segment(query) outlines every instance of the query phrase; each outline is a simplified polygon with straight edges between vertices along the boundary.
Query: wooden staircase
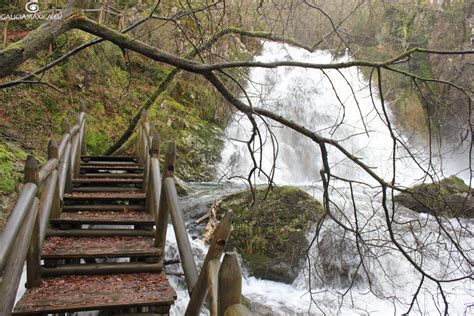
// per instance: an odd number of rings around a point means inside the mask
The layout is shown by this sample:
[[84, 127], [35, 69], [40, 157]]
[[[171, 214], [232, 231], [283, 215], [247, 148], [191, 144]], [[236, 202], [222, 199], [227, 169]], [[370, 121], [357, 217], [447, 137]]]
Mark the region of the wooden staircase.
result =
[[[63, 314], [78, 311], [99, 311], [101, 315], [117, 315], [154, 316], [167, 314], [176, 297], [176, 292], [169, 284], [163, 266], [168, 223], [171, 217], [186, 285], [190, 294], [190, 301], [184, 315], [199, 316], [204, 299], [208, 296], [211, 315], [251, 315], [241, 303], [241, 276], [236, 254], [226, 254], [221, 265], [220, 261], [231, 230], [232, 211], [228, 212], [217, 226], [200, 272], [198, 273], [179, 203], [174, 176], [175, 160], [175, 143], [169, 143], [164, 157], [163, 172], [160, 171], [159, 152], [159, 136], [148, 119], [146, 112], [141, 115], [135, 157], [121, 156], [111, 157], [87, 156], [85, 139], [86, 123], [85, 107], [81, 105], [80, 111], [75, 118], [76, 125], [72, 127], [67, 119], [63, 120], [61, 142], [50, 140], [48, 147], [48, 159], [40, 168], [34, 156], [28, 156], [25, 165], [24, 184], [17, 201], [9, 216], [7, 224], [0, 232], [0, 316]], [[26, 261], [26, 292], [15, 305], [15, 299]]]
[[144, 311], [159, 314], [167, 313], [176, 298], [176, 294], [169, 284], [166, 277], [162, 272], [163, 250], [154, 245], [154, 229], [155, 219], [152, 214], [146, 212], [146, 196], [142, 189], [143, 185], [143, 168], [134, 157], [101, 157], [81, 156], [80, 175], [72, 181], [73, 187], [72, 192], [64, 195], [62, 211], [58, 217], [51, 219], [41, 251], [41, 284], [27, 291], [15, 307], [13, 315], [41, 314], [90, 310], [98, 310], [112, 312], [135, 311]]

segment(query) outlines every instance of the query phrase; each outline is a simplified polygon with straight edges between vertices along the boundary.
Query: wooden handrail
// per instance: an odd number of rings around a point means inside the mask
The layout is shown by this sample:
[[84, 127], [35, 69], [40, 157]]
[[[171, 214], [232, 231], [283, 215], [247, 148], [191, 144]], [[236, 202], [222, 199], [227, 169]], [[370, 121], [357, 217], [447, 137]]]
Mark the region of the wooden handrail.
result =
[[62, 160], [68, 144], [70, 140], [70, 136], [68, 132], [67, 134], [63, 134], [63, 135], [58, 147], [58, 159], [61, 160]]
[[33, 233], [32, 227], [34, 226], [36, 220], [39, 202], [37, 198], [34, 198], [31, 204], [31, 206], [23, 224], [20, 228], [15, 240], [11, 254], [6, 259], [6, 264], [5, 269], [1, 271], [3, 273], [0, 286], [0, 315], [5, 316], [11, 315], [17, 290], [20, 280], [27, 254], [31, 237]]
[[64, 195], [65, 192], [67, 192], [71, 190], [71, 185], [72, 185], [70, 176], [69, 172], [69, 168], [71, 152], [71, 145], [69, 142], [67, 145], [65, 154], [61, 161], [59, 165], [59, 180], [60, 198], [62, 202]]
[[41, 167], [41, 168], [39, 172], [39, 181], [40, 185], [44, 183], [45, 181], [54, 170], [56, 170], [59, 164], [59, 163], [58, 159], [54, 158], [49, 160]]
[[[167, 229], [168, 227], [169, 213], [163, 186], [162, 187], [162, 191], [160, 195], [158, 214], [156, 230], [157, 230], [157, 237], [155, 240], [155, 246], [165, 250], [166, 242]], [[174, 168], [176, 157], [176, 151], [175, 144], [172, 142], [168, 144], [168, 145], [165, 157], [162, 174], [162, 178], [173, 177], [174, 175]]]
[[46, 233], [47, 222], [50, 216], [57, 216], [65, 192], [70, 192], [72, 185], [72, 171], [76, 170], [75, 176], [79, 175], [80, 157], [81, 153], [85, 152], [85, 143], [86, 121], [85, 107], [81, 105], [81, 113], [76, 116], [76, 125], [71, 128], [69, 120], [64, 119], [62, 123], [62, 136], [59, 148], [55, 141], [51, 140], [48, 145], [48, 160], [40, 169], [34, 156], [28, 156], [25, 165], [25, 176], [24, 185], [9, 217], [7, 224], [0, 233], [0, 315], [10, 316], [11, 314], [25, 259], [27, 263], [27, 287], [38, 286], [41, 278], [40, 252]]
[[16, 203], [8, 219], [8, 225], [5, 225], [2, 231], [0, 231], [0, 271], [4, 271], [6, 262], [13, 247], [14, 242], [22, 227], [31, 205], [37, 193], [38, 189], [37, 185], [32, 183], [26, 183], [23, 187]]
[[170, 212], [175, 234], [177, 240], [178, 248], [187, 286], [189, 293], [192, 293], [198, 278], [198, 273], [193, 256], [189, 238], [179, 204], [175, 181], [173, 177], [167, 177], [164, 181], [164, 186], [166, 195], [166, 199], [169, 212]]

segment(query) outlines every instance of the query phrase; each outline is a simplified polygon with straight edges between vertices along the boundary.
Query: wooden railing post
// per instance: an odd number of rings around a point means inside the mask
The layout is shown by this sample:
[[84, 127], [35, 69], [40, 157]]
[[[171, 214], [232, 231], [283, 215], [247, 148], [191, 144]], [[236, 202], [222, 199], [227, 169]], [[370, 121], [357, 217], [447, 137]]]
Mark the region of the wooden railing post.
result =
[[145, 196], [147, 196], [146, 203], [146, 210], [149, 214], [156, 215], [155, 210], [158, 205], [159, 201], [155, 201], [155, 198], [153, 193], [156, 189], [154, 181], [151, 181], [152, 171], [151, 164], [151, 160], [154, 158], [158, 160], [158, 165], [159, 167], [159, 162], [160, 140], [158, 134], [157, 135], [153, 128], [150, 132], [150, 136], [149, 140], [151, 145], [148, 156], [147, 161], [145, 165], [143, 186], [145, 191], [150, 193]]
[[226, 310], [232, 305], [241, 303], [242, 280], [242, 276], [237, 257], [238, 256], [234, 253], [229, 252], [225, 254], [219, 271], [218, 290], [218, 315], [223, 316]]
[[139, 160], [138, 162], [140, 166], [143, 166], [145, 162], [146, 156], [145, 149], [147, 137], [145, 128], [144, 127], [145, 124], [148, 123], [148, 114], [145, 110], [141, 112], [140, 121], [141, 122], [139, 126], [140, 126], [138, 138], [138, 144], [137, 151], [138, 151], [137, 155]]
[[72, 149], [74, 152], [74, 161], [72, 161], [72, 165], [74, 166], [73, 170], [73, 174], [74, 178], [75, 178], [79, 177], [80, 173], [80, 164], [81, 158], [80, 160], [81, 152], [81, 144], [82, 140], [81, 139], [81, 118], [79, 113], [78, 113], [74, 116], [76, 124], [77, 125], [79, 126], [79, 132], [75, 135], [76, 141], [76, 145]]
[[231, 228], [233, 212], [229, 210], [227, 213], [217, 226], [212, 239], [197, 281], [191, 294], [190, 300], [185, 313], [186, 316], [193, 315], [199, 315], [205, 297], [206, 297], [208, 285], [207, 281], [208, 277], [207, 272], [208, 264], [211, 260], [220, 258], [224, 250], [231, 231]]
[[[159, 204], [159, 208], [156, 228], [157, 232], [157, 238], [155, 238], [155, 246], [165, 250], [166, 240], [167, 231], [169, 216], [169, 211], [167, 207], [166, 199], [164, 191], [164, 186], [162, 186]], [[165, 156], [165, 160], [163, 168], [163, 174], [162, 179], [166, 179], [168, 177], [174, 177], [174, 168], [176, 157], [176, 147], [174, 142], [169, 142]]]
[[140, 157], [142, 150], [141, 151], [142, 145], [141, 143], [143, 130], [144, 114], [144, 111], [146, 110], [143, 110], [140, 114], [140, 118], [137, 125], [138, 127], [138, 134], [136, 143], [135, 148], [135, 155], [140, 161]]
[[[32, 234], [27, 255], [27, 280], [26, 287], [29, 288], [39, 285], [41, 281], [40, 268], [41, 263], [40, 262], [40, 222], [38, 214], [34, 221], [32, 229]], [[26, 159], [24, 174], [24, 183], [33, 183], [39, 186], [39, 167], [37, 162], [34, 156], [30, 155]]]
[[[72, 191], [72, 171], [70, 167], [71, 163], [67, 163], [65, 166], [66, 170], [66, 179], [64, 188], [64, 192], [67, 193], [71, 193]], [[69, 121], [66, 117], [62, 122], [62, 130], [63, 134], [69, 134], [70, 136], [71, 126]], [[70, 139], [67, 147], [66, 148], [66, 152], [64, 155], [65, 157], [68, 153], [70, 155], [69, 157], [71, 158], [71, 151], [73, 150], [71, 144], [71, 139]]]
[[[80, 143], [81, 151], [80, 149], [81, 155], [86, 155], [87, 152], [86, 135], [87, 121], [84, 119], [83, 127], [81, 131], [81, 145]], [[86, 105], [84, 101], [81, 101], [79, 111], [80, 113], [84, 113], [85, 116], [86, 110]]]
[[212, 259], [208, 264], [208, 278], [207, 276], [208, 289], [207, 293], [209, 304], [210, 316], [214, 316], [218, 315], [218, 279], [219, 271], [221, 263], [219, 259]]
[[[55, 190], [52, 203], [50, 215], [50, 218], [57, 218], [60, 216], [61, 208], [61, 201], [59, 183], [59, 179], [57, 179], [55, 187]], [[58, 146], [57, 142], [54, 139], [50, 139], [50, 140], [48, 144], [48, 159], [58, 159], [58, 162], [59, 161]], [[59, 176], [59, 163], [58, 164], [58, 168], [57, 166], [58, 174]]]
[[[147, 192], [149, 184], [150, 172], [151, 172], [150, 167], [150, 162], [151, 158], [153, 155], [152, 151], [157, 151], [159, 155], [159, 137], [154, 127], [152, 126], [149, 131], [149, 133], [147, 141], [145, 144], [145, 148], [149, 149], [148, 150], [145, 161], [144, 165], [143, 180], [143, 188], [142, 188], [144, 192]], [[153, 148], [153, 143], [156, 137], [157, 140], [158, 138], [157, 148]]]

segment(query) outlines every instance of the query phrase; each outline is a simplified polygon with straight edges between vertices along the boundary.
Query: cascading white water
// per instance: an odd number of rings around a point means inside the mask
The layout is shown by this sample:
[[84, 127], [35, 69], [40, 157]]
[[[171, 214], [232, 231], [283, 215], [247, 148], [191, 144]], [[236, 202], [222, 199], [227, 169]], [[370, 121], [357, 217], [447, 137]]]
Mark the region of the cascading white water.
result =
[[[246, 92], [253, 106], [270, 110], [325, 136], [337, 140], [350, 152], [359, 157], [382, 177], [389, 178], [392, 173], [391, 162], [392, 142], [384, 115], [377, 94], [373, 92], [374, 106], [372, 103], [371, 92], [367, 83], [362, 79], [358, 69], [354, 67], [339, 70], [327, 70], [323, 72], [319, 70], [288, 67], [281, 67], [276, 69], [253, 68], [250, 72], [250, 80]], [[264, 140], [262, 154], [264, 171], [269, 175], [275, 154], [277, 153], [275, 179], [276, 183], [310, 184], [319, 179], [319, 171], [322, 166], [318, 145], [288, 128], [284, 128], [272, 122], [271, 130], [277, 140], [277, 144], [272, 143], [268, 132], [261, 120], [257, 120]], [[234, 140], [248, 141], [252, 130], [251, 122], [240, 114], [236, 114], [234, 120], [226, 129], [227, 142], [222, 153], [221, 173], [225, 176], [246, 175], [252, 167], [252, 162], [247, 145]], [[278, 60], [291, 60], [308, 62], [319, 64], [347, 61], [347, 56], [334, 60], [330, 53], [319, 51], [314, 53], [276, 43], [266, 43], [263, 47], [263, 53], [255, 59], [261, 62], [270, 62]], [[367, 181], [367, 174], [341, 154], [337, 149], [329, 148], [329, 160], [334, 172], [349, 178]], [[256, 150], [256, 161], [260, 160], [260, 152]]]
[[[390, 241], [380, 200], [380, 190], [354, 184], [354, 196], [364, 224], [363, 238], [370, 241], [377, 254], [369, 253], [364, 260], [368, 273], [360, 278], [346, 296], [342, 295], [360, 267], [354, 237], [343, 234], [343, 230], [332, 221], [326, 221], [319, 235], [320, 242], [310, 250], [313, 263], [307, 264], [293, 284], [289, 285], [247, 277], [243, 293], [253, 301], [269, 306], [278, 314], [307, 313], [388, 315], [405, 312], [421, 276], [393, 245], [385, 247]], [[395, 164], [396, 183], [408, 186], [419, 181], [428, 165], [423, 148], [411, 147], [410, 152], [416, 156], [420, 165], [416, 165], [403, 149], [397, 148], [395, 161], [392, 150], [393, 142], [387, 124], [395, 125], [391, 113], [384, 113], [376, 91], [372, 93], [357, 68], [325, 71], [299, 68], [282, 67], [275, 69], [254, 68], [250, 70], [249, 81], [243, 101], [279, 114], [329, 138], [336, 139], [351, 153], [359, 158], [386, 182], [392, 180]], [[274, 181], [278, 184], [312, 185], [316, 192], [321, 192], [319, 171], [322, 166], [319, 149], [315, 143], [291, 130], [269, 121], [271, 131], [279, 143], [274, 143], [262, 120], [257, 119], [264, 143], [261, 149], [258, 144], [254, 147], [256, 162], [261, 158], [263, 172], [270, 174], [275, 163]], [[443, 248], [449, 243], [444, 234], [439, 234], [439, 224], [432, 216], [414, 213], [398, 206], [394, 219], [400, 224], [393, 225], [400, 242], [409, 249], [421, 241], [427, 246], [423, 251], [414, 250], [410, 255], [434, 276], [452, 278], [472, 274], [472, 266], [459, 254]], [[222, 177], [247, 176], [253, 165], [246, 142], [250, 136], [253, 127], [247, 118], [237, 113], [226, 131], [226, 140], [219, 169]], [[348, 61], [347, 55], [335, 60], [329, 52], [310, 52], [276, 43], [264, 43], [261, 55], [254, 59], [260, 61], [293, 60], [321, 64]], [[349, 160], [336, 149], [329, 146], [329, 161], [332, 173], [344, 178], [373, 184], [374, 182], [366, 172]], [[472, 281], [466, 280], [444, 285], [451, 314], [462, 314], [468, 305], [474, 303]], [[442, 297], [434, 283], [429, 281], [424, 283], [414, 310], [421, 313], [439, 313], [443, 310]], [[348, 223], [355, 222], [347, 183], [336, 181], [330, 193], [332, 199], [340, 208]], [[443, 224], [461, 236], [459, 244], [468, 256], [472, 254], [473, 237], [469, 230], [473, 223], [469, 220], [449, 220]], [[342, 272], [337, 277], [321, 276], [327, 266]], [[437, 159], [431, 159], [432, 167], [436, 172], [445, 171]], [[448, 171], [455, 173], [469, 166], [469, 160], [455, 170]], [[266, 178], [259, 176], [253, 179], [264, 183]], [[316, 274], [314, 268], [323, 269]], [[308, 274], [309, 266], [314, 270]], [[403, 136], [397, 135], [403, 142]]]

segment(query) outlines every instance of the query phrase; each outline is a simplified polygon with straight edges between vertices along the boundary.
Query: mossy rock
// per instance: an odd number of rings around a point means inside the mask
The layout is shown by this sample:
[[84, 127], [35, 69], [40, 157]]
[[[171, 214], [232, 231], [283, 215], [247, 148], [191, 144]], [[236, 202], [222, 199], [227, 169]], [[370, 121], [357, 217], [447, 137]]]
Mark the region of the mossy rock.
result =
[[435, 214], [448, 217], [459, 217], [474, 218], [474, 192], [472, 188], [465, 184], [463, 180], [455, 176], [451, 176], [440, 181], [428, 184], [422, 184], [412, 187], [408, 192], [396, 195], [394, 201], [416, 212], [423, 213]]
[[294, 281], [301, 267], [308, 245], [306, 234], [313, 225], [323, 214], [323, 208], [319, 202], [300, 189], [290, 186], [276, 187], [267, 192], [267, 188], [261, 188], [256, 191], [256, 198], [254, 204], [250, 189], [223, 198], [222, 210], [232, 209], [234, 213], [234, 228], [230, 237], [229, 246], [235, 248], [242, 257], [251, 274], [258, 278], [267, 279], [281, 282], [290, 283]]

